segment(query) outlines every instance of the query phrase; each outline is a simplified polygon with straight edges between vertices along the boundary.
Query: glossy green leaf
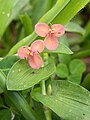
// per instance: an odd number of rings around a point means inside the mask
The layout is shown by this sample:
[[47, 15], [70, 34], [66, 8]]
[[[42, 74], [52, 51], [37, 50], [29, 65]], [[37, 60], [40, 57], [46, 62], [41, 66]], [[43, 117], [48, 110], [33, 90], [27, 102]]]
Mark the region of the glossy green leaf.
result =
[[11, 111], [8, 109], [2, 109], [4, 110], [0, 110], [0, 120], [10, 120], [11, 118]]
[[43, 104], [48, 107], [64, 120], [89, 120], [90, 116], [90, 94], [87, 90], [80, 86], [67, 81], [62, 80], [64, 81], [59, 80], [61, 81], [57, 80], [59, 81], [52, 81], [52, 94], [50, 96], [46, 95], [42, 95], [42, 94], [38, 92], [34, 92], [32, 93], [32, 97], [34, 97], [38, 100]]
[[25, 35], [27, 35], [31, 34], [33, 30], [32, 26], [32, 22], [30, 18], [26, 12], [25, 14], [20, 16], [20, 19], [24, 27]]
[[9, 1], [5, 0], [0, 0], [0, 18], [2, 18], [0, 21], [0, 38], [2, 36], [6, 28], [14, 18], [18, 15], [20, 11], [29, 1], [30, 0], [7, 0]]
[[42, 80], [48, 77], [53, 73], [54, 73], [55, 69], [55, 68], [54, 64], [49, 64], [44, 67], [39, 69], [39, 70], [32, 69], [29, 65], [27, 61], [23, 60], [18, 61], [15, 65], [14, 63], [14, 65], [11, 69], [8, 75], [7, 82], [6, 81], [7, 89], [10, 90], [23, 90], [29, 88], [33, 86]]
[[65, 78], [68, 77], [69, 73], [68, 69], [66, 65], [67, 64], [61, 63], [57, 65], [56, 71], [56, 75], [61, 78]]
[[50, 51], [46, 49], [47, 50], [43, 50], [45, 51], [43, 52], [52, 53], [65, 54], [73, 54], [73, 53], [69, 48], [69, 47], [64, 44], [64, 43], [60, 41], [58, 45], [58, 48], [55, 50]]
[[78, 59], [73, 59], [75, 60], [72, 60], [69, 67], [70, 67], [70, 71], [73, 75], [73, 73], [76, 74], [78, 73], [81, 74], [85, 71], [86, 67], [83, 61]]
[[78, 24], [71, 22], [69, 22], [69, 23], [65, 25], [65, 30], [69, 32], [73, 32], [78, 33], [82, 35], [86, 34], [85, 33], [85, 29], [84, 29]]

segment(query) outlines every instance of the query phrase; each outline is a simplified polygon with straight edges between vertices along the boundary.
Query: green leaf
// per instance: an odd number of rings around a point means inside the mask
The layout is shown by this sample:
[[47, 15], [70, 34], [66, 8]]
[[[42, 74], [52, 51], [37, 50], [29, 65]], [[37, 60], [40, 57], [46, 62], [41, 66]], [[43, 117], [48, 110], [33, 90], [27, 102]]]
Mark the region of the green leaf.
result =
[[69, 23], [65, 25], [65, 30], [69, 32], [75, 32], [80, 34], [83, 35], [85, 34], [85, 29], [84, 29], [78, 24], [71, 22], [69, 22]]
[[82, 79], [82, 73], [72, 73], [68, 78], [68, 80], [75, 83], [80, 84]]
[[36, 114], [32, 109], [23, 96], [20, 95], [16, 92], [8, 92], [6, 89], [6, 77], [4, 73], [0, 70], [0, 86], [3, 90], [5, 94], [8, 98], [11, 103], [13, 103], [14, 106], [15, 104], [15, 106], [25, 118], [27, 120], [40, 120]]
[[0, 5], [0, 16], [1, 20], [0, 21], [0, 38], [2, 36], [5, 30], [12, 20], [18, 15], [20, 11], [29, 1], [30, 0], [7, 0], [9, 1], [5, 0], [0, 0], [1, 4]]
[[[57, 23], [64, 24], [64, 25], [68, 23], [71, 19], [72, 18], [76, 15], [78, 11], [82, 9], [90, 0], [84, 0], [86, 1], [81, 0], [77, 1], [79, 0], [74, 1], [76, 0], [57, 0], [57, 2], [52, 9], [51, 9], [37, 22], [44, 22], [49, 24], [52, 20], [52, 23]], [[34, 41], [37, 36], [34, 31], [32, 34], [23, 39], [11, 49], [8, 55], [12, 55], [12, 54], [16, 53], [17, 49], [20, 49], [18, 48], [24, 45], [28, 45], [32, 42]], [[56, 16], [56, 20], [55, 18]]]
[[14, 63], [18, 60], [20, 59], [16, 56], [8, 56], [4, 58], [0, 61], [0, 69], [7, 75], [10, 69]]
[[73, 54], [73, 53], [69, 48], [69, 47], [64, 44], [64, 43], [60, 41], [58, 45], [58, 48], [55, 50], [50, 51], [46, 49], [47, 50], [43, 50], [45, 51], [43, 52], [52, 53], [65, 54]]
[[57, 1], [53, 8], [52, 8], [43, 16], [42, 17], [38, 22], [42, 22], [49, 23], [54, 19], [55, 19], [55, 18], [65, 7], [70, 1], [71, 0], [57, 0]]
[[90, 73], [88, 73], [81, 85], [90, 91]]
[[[31, 13], [32, 19], [32, 21], [34, 25], [35, 25], [42, 16], [52, 7], [52, 2], [54, 1], [50, 0], [39, 0], [39, 3], [38, 0], [31, 0], [32, 10], [32, 15]], [[38, 12], [38, 16], [37, 14]]]
[[3, 91], [1, 87], [0, 88], [0, 94], [4, 92]]
[[82, 83], [81, 82], [82, 75], [85, 70], [86, 70], [86, 66], [83, 61], [78, 59], [75, 59], [71, 61], [69, 67], [71, 75], [68, 77], [68, 81], [69, 80], [78, 84]]
[[64, 120], [89, 120], [90, 116], [90, 94], [87, 90], [80, 86], [67, 81], [62, 80], [64, 81], [59, 80], [61, 81], [57, 80], [59, 81], [52, 81], [52, 94], [50, 96], [46, 95], [42, 95], [42, 94], [38, 92], [34, 92], [32, 93], [32, 97], [34, 97], [38, 100], [43, 104], [48, 107]]
[[[59, 60], [59, 62], [63, 63], [67, 65], [69, 65], [69, 64], [71, 60], [71, 55], [65, 54], [58, 54]], [[67, 59], [67, 60], [66, 61], [66, 59]]]
[[30, 18], [26, 12], [25, 14], [20, 16], [20, 19], [24, 27], [25, 35], [27, 35], [31, 34], [33, 30], [32, 26], [32, 22]]
[[5, 0], [0, 0], [0, 4], [1, 2], [0, 7], [0, 19], [1, 17], [0, 24], [0, 38], [3, 33], [6, 26], [6, 24], [10, 16], [12, 8], [13, 8], [14, 4], [14, 0], [7, 0], [9, 1]]
[[9, 109], [2, 109], [4, 110], [0, 110], [0, 120], [10, 120], [11, 118], [11, 113]]
[[73, 74], [77, 74], [77, 73], [81, 74], [86, 70], [86, 66], [83, 61], [78, 59], [75, 59], [71, 61], [69, 68], [70, 68], [70, 72]]
[[[67, 5], [70, 0], [57, 0], [57, 1], [53, 8], [48, 11], [39, 21], [40, 22], [44, 22], [49, 24], [57, 15], [58, 13], [59, 15], [59, 13], [66, 5], [66, 3]], [[16, 53], [17, 49], [20, 49], [18, 48], [24, 45], [28, 45], [33, 42], [36, 38], [37, 36], [35, 32], [35, 30], [32, 34], [23, 39], [13, 47], [10, 51], [8, 55], [13, 55], [11, 54]]]
[[65, 8], [57, 15], [55, 19], [53, 19], [52, 23], [55, 24], [55, 23], [64, 24], [64, 25], [68, 23], [81, 9], [87, 4], [90, 0], [70, 0], [70, 2], [65, 6], [67, 7], [63, 7]]
[[56, 72], [57, 76], [62, 77], [60, 78], [64, 78], [68, 77], [69, 72], [67, 66], [65, 65], [67, 64], [61, 63], [57, 65]]
[[33, 86], [42, 80], [48, 77], [52, 74], [54, 73], [55, 69], [55, 68], [54, 64], [49, 64], [46, 66], [38, 70], [33, 69], [29, 66], [28, 62], [24, 60], [21, 60], [19, 61], [15, 64], [14, 64], [9, 73], [7, 79], [6, 86], [7, 84], [7, 89], [10, 90], [23, 90], [29, 88]]

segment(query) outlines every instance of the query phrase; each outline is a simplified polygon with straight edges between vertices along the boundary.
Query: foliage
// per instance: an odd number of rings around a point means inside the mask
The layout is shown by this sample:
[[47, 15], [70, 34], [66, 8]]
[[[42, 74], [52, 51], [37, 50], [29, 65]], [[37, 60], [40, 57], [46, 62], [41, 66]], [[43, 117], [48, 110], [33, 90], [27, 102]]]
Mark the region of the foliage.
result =
[[[86, 21], [83, 19], [81, 10], [87, 9], [88, 15], [90, 12], [90, 8], [89, 10], [90, 5], [89, 0], [30, 0], [0, 0], [0, 58], [0, 116], [1, 120], [8, 120], [12, 119], [21, 120], [77, 120], [89, 120], [90, 118], [90, 75], [90, 71], [86, 62], [88, 61], [90, 54], [90, 20]], [[20, 59], [17, 54], [18, 49], [22, 46], [26, 46], [31, 45], [32, 42], [38, 39], [43, 40], [44, 38], [37, 35], [35, 29], [35, 25], [38, 23], [45, 23], [51, 26], [54, 24], [60, 24], [64, 25], [65, 29], [65, 33], [62, 37], [58, 38], [58, 47], [54, 50], [51, 51], [45, 48], [43, 52], [40, 54], [43, 59], [43, 64], [40, 69], [34, 69], [30, 67], [28, 63], [28, 59], [24, 60]]]

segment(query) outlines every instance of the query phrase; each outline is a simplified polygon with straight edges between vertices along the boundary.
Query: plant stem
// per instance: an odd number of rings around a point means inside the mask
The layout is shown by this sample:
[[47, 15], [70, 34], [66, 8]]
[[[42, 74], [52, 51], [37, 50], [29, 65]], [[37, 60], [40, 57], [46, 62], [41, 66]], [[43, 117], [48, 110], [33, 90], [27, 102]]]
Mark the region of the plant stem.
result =
[[[46, 119], [47, 120], [52, 120], [51, 115], [51, 110], [47, 107], [43, 105], [44, 112]], [[46, 95], [46, 89], [45, 84], [45, 80], [43, 80], [41, 81], [42, 93], [44, 95]]]
[[[46, 119], [47, 120], [52, 120], [51, 115], [51, 110], [47, 107], [43, 105], [44, 112]], [[41, 83], [42, 93], [43, 95], [47, 95], [45, 83], [45, 80], [42, 80]], [[43, 55], [44, 61], [44, 65], [47, 65], [48, 63], [48, 53], [44, 53]]]

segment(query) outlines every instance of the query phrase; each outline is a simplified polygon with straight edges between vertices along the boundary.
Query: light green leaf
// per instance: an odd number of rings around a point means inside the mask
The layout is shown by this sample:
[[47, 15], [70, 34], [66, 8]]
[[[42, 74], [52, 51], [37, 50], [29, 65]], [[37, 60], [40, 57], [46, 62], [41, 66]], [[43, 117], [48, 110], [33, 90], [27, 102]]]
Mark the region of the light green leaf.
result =
[[64, 43], [60, 41], [58, 45], [58, 48], [55, 50], [50, 51], [46, 49], [44, 52], [50, 53], [54, 53], [65, 54], [73, 54], [73, 53], [69, 48], [69, 47], [64, 44]]
[[85, 29], [84, 29], [78, 24], [71, 22], [69, 22], [69, 23], [65, 25], [65, 30], [69, 32], [75, 32], [80, 34], [83, 35], [85, 34]]
[[66, 65], [67, 64], [61, 63], [57, 65], [56, 72], [57, 76], [62, 77], [60, 78], [64, 78], [68, 77], [69, 73], [68, 69]]
[[0, 120], [10, 120], [11, 118], [11, 113], [9, 109], [2, 109], [4, 110], [0, 110]]
[[63, 7], [65, 8], [55, 17], [56, 18], [52, 20], [52, 23], [55, 24], [55, 23], [64, 24], [64, 25], [68, 23], [81, 9], [87, 4], [90, 0], [70, 0], [70, 2], [65, 6], [67, 7]]
[[52, 81], [52, 94], [50, 96], [46, 95], [42, 95], [42, 94], [38, 92], [34, 92], [32, 93], [32, 97], [34, 97], [38, 100], [43, 104], [48, 107], [64, 120], [89, 120], [90, 116], [90, 94], [87, 90], [80, 86], [67, 81], [62, 80], [64, 81], [59, 80], [61, 81], [57, 80], [59, 81]]
[[29, 1], [30, 0], [0, 0], [0, 19], [1, 17], [0, 24], [0, 38], [2, 36], [6, 28], [14, 18], [18, 15], [20, 11]]
[[0, 19], [1, 17], [0, 24], [0, 38], [3, 33], [7, 22], [7, 21], [9, 18], [12, 11], [12, 9], [14, 5], [14, 0], [7, 0], [9, 1], [5, 0], [0, 0]]
[[83, 61], [78, 59], [75, 59], [71, 61], [69, 68], [70, 68], [70, 72], [73, 74], [73, 73], [76, 74], [78, 73], [81, 74], [85, 71], [86, 67], [86, 66]]
[[23, 60], [18, 61], [16, 64], [14, 64], [9, 73], [7, 79], [6, 86], [7, 84], [7, 89], [10, 90], [23, 90], [29, 88], [33, 86], [42, 80], [48, 77], [52, 74], [54, 73], [55, 69], [55, 68], [54, 64], [49, 64], [46, 66], [38, 70], [33, 69], [29, 66], [27, 61]]
[[80, 84], [82, 79], [82, 73], [72, 73], [68, 78], [68, 80], [75, 83]]

